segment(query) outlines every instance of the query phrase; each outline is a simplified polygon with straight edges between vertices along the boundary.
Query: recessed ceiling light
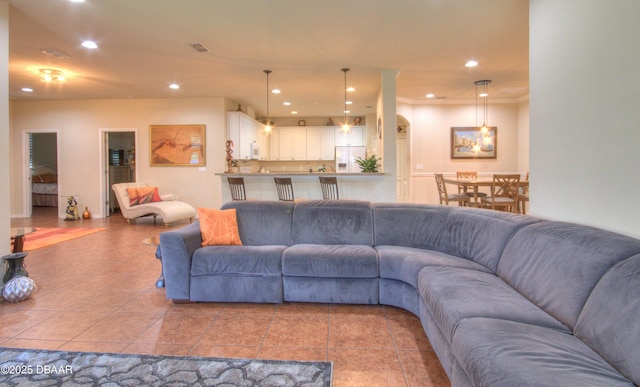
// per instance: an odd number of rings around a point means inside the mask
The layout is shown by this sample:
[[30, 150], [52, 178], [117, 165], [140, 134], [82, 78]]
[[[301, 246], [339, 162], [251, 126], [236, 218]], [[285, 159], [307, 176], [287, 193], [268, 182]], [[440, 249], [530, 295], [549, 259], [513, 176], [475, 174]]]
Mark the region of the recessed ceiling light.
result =
[[480, 92], [479, 97], [487, 97], [488, 95], [488, 93], [481, 93]]
[[355, 88], [353, 87], [349, 87], [345, 90], [348, 92], [354, 92], [355, 90]]
[[354, 102], [350, 101], [345, 101], [346, 106], [347, 105], [350, 105]]
[[82, 46], [89, 49], [96, 49], [98, 46], [95, 42], [87, 40], [82, 42]]
[[274, 94], [280, 94], [281, 92], [281, 90], [279, 89], [273, 89], [272, 92]]
[[344, 112], [345, 114], [349, 114], [350, 112], [350, 110], [345, 110]]
[[286, 101], [282, 103], [284, 104], [282, 105], [289, 106], [291, 105], [291, 102]]
[[474, 60], [468, 60], [470, 61], [466, 62], [465, 66], [468, 67], [476, 67], [478, 64], [478, 62]]
[[179, 85], [174, 83], [175, 84], [170, 84], [169, 87], [170, 88], [175, 90], [180, 88], [180, 86]]
[[296, 111], [292, 111], [291, 114], [296, 115], [299, 113]]
[[69, 0], [70, 2], [77, 3], [82, 3], [86, 1], [84, 0]]
[[27, 92], [29, 93], [33, 92], [33, 89], [31, 88], [25, 87], [21, 89], [23, 92]]
[[432, 93], [429, 93], [424, 96], [427, 98], [433, 98], [436, 96]]

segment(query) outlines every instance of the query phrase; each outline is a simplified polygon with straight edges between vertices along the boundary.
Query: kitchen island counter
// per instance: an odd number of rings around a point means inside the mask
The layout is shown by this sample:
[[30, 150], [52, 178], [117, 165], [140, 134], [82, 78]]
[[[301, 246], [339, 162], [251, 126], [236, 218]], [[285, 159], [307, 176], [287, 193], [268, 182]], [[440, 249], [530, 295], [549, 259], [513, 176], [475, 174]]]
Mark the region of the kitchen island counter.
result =
[[231, 201], [227, 177], [244, 177], [247, 199], [258, 200], [278, 200], [276, 189], [273, 177], [291, 177], [296, 199], [305, 200], [322, 199], [322, 193], [318, 176], [337, 177], [340, 199], [368, 200], [371, 196], [373, 182], [380, 183], [384, 177], [385, 173], [348, 173], [293, 171], [275, 171], [267, 173], [215, 173], [222, 178], [222, 198], [223, 202]]

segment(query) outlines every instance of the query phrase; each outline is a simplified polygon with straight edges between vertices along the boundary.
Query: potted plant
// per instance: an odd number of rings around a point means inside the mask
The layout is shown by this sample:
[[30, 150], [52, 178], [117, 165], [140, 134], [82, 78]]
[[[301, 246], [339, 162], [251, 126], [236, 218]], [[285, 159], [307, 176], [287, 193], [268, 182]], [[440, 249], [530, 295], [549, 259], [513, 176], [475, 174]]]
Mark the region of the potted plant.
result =
[[370, 157], [364, 158], [365, 159], [359, 157], [359, 158], [355, 160], [355, 161], [361, 169], [361, 172], [366, 173], [374, 173], [378, 172], [378, 165], [379, 167], [378, 161], [382, 159], [381, 158], [377, 158], [376, 155], [371, 155]]

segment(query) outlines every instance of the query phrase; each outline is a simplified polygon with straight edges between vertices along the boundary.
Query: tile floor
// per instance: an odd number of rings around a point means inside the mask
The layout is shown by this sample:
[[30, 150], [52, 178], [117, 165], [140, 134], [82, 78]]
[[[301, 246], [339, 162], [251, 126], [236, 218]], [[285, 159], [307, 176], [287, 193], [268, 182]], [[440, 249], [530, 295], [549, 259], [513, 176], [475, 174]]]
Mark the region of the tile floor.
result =
[[[140, 243], [144, 238], [166, 231], [164, 226], [145, 219], [129, 226], [118, 213], [108, 218], [67, 222], [57, 219], [51, 209], [36, 208], [33, 217], [28, 219], [11, 219], [12, 226], [59, 227], [108, 227], [104, 231], [30, 252], [25, 261], [31, 278], [37, 282], [38, 289], [28, 300], [15, 304], [0, 301], [0, 346], [59, 350], [251, 358], [334, 361], [333, 386], [448, 386], [449, 382], [422, 329], [418, 317], [401, 309], [385, 306], [335, 305], [297, 303], [272, 304], [224, 304], [220, 303], [174, 304], [165, 298], [164, 290], [155, 287], [161, 264], [154, 258], [154, 248]], [[171, 227], [181, 227], [187, 223], [177, 223]]]

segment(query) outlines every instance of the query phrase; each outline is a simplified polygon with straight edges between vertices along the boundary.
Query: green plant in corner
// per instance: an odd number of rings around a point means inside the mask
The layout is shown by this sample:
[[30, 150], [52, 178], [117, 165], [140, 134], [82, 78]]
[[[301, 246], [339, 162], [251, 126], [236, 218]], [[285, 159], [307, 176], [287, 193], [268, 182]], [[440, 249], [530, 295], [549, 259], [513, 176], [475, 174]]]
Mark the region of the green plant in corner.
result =
[[381, 158], [377, 158], [376, 155], [372, 155], [369, 157], [364, 159], [359, 157], [359, 158], [355, 160], [355, 161], [361, 169], [361, 172], [366, 173], [374, 173], [378, 172], [378, 165], [379, 167], [378, 161], [382, 159]]

